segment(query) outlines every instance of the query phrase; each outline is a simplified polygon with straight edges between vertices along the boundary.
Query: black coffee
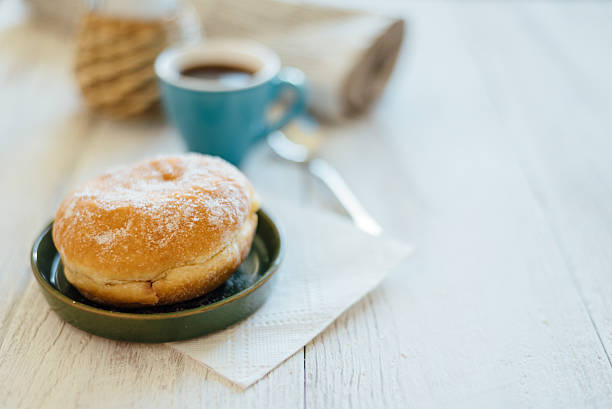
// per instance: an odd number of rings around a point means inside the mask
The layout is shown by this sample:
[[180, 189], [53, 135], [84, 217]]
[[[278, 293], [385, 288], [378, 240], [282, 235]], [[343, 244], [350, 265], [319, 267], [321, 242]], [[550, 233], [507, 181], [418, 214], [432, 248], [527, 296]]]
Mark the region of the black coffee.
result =
[[188, 67], [180, 71], [182, 76], [183, 76], [212, 81], [217, 81], [225, 85], [236, 87], [247, 85], [253, 78], [255, 72], [242, 67], [218, 64], [205, 64]]

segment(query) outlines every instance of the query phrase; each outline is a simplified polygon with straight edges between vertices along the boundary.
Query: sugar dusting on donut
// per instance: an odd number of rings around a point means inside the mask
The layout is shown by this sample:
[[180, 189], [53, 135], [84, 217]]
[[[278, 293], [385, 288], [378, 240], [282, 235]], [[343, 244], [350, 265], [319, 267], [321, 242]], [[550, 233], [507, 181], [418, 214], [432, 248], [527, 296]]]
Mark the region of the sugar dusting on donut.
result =
[[70, 194], [60, 206], [54, 228], [54, 238], [58, 238], [60, 253], [69, 252], [72, 258], [78, 260], [80, 256], [96, 259], [101, 266], [118, 263], [117, 270], [140, 268], [143, 272], [155, 270], [154, 263], [162, 263], [172, 254], [180, 253], [187, 258], [192, 252], [194, 256], [210, 249], [211, 245], [232, 232], [246, 219], [254, 204], [253, 190], [245, 176], [233, 166], [218, 158], [195, 154], [187, 154], [178, 156], [160, 157], [131, 166], [117, 169], [89, 182]]

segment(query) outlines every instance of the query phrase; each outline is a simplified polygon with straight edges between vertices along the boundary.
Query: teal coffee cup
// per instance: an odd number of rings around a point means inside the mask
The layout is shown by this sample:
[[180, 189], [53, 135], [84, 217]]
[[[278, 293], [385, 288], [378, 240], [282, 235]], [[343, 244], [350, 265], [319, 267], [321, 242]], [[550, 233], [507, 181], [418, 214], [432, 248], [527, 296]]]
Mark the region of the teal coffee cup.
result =
[[178, 129], [189, 150], [219, 156], [238, 166], [247, 152], [255, 143], [269, 133], [282, 127], [304, 110], [306, 95], [304, 74], [295, 68], [281, 68], [279, 57], [270, 49], [260, 44], [245, 40], [207, 40], [203, 43], [175, 46], [164, 51], [156, 58], [155, 69], [160, 86], [162, 102], [167, 116]]

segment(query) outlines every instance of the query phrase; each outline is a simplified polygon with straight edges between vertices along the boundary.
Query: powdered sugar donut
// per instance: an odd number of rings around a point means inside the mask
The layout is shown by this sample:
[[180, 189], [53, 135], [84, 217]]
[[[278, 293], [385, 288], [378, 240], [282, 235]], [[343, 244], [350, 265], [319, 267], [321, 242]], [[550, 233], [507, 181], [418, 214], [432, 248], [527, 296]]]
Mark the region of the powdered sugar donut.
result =
[[187, 154], [178, 156], [160, 157], [107, 173], [87, 183], [69, 194], [59, 207], [53, 227], [53, 238], [64, 265], [65, 277], [87, 298], [106, 305], [130, 307], [170, 304], [193, 298], [210, 291], [226, 281], [248, 255], [257, 224], [257, 211], [259, 207], [254, 190], [245, 176], [236, 168], [222, 159], [198, 154]]

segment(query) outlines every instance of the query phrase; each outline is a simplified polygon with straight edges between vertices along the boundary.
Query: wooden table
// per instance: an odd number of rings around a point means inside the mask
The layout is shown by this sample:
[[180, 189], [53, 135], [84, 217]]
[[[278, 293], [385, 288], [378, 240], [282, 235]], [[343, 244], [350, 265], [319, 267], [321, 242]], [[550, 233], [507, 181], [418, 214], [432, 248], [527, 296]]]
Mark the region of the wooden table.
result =
[[[410, 34], [398, 68], [380, 104], [367, 117], [327, 131], [330, 136], [322, 154], [340, 169], [365, 205], [390, 234], [414, 243], [415, 256], [391, 274], [381, 286], [342, 316], [322, 334], [253, 387], [242, 392], [196, 362], [160, 345], [134, 345], [95, 338], [60, 322], [31, 281], [27, 252], [34, 238], [69, 187], [111, 165], [158, 153], [183, 150], [175, 131], [161, 121], [119, 123], [92, 116], [83, 107], [70, 75], [71, 43], [63, 37], [21, 20], [11, 0], [0, 1], [0, 190], [2, 194], [0, 252], [0, 407], [108, 407], [161, 408], [230, 407], [303, 408], [378, 407], [488, 408], [499, 407], [572, 408], [612, 406], [612, 172], [612, 8], [610, 3], [426, 3], [386, 2], [383, 9], [409, 18]], [[277, 160], [261, 145], [243, 167], [263, 196], [277, 194], [339, 210], [330, 197], [297, 168]]]

